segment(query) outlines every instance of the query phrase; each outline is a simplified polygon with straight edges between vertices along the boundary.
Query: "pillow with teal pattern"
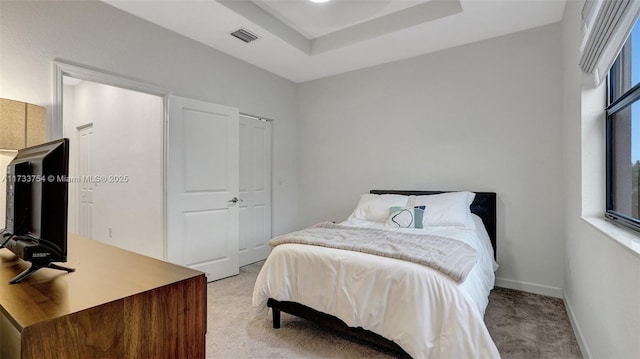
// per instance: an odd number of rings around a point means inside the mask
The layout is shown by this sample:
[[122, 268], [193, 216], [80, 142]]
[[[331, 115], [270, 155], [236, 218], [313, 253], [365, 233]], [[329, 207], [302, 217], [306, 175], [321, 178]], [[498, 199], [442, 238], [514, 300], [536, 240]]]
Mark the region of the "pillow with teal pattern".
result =
[[396, 228], [423, 228], [423, 219], [426, 206], [404, 207], [395, 206], [397, 207], [389, 207], [389, 216], [386, 223], [386, 226]]

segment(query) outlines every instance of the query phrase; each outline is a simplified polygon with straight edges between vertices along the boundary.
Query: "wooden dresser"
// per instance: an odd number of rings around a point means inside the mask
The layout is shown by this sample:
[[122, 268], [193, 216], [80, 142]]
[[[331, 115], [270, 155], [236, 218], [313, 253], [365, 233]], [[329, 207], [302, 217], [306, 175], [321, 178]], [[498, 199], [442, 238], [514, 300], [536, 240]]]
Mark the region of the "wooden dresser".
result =
[[70, 236], [68, 242], [68, 262], [59, 264], [76, 269], [72, 274], [47, 268], [38, 271], [21, 283], [9, 286], [8, 281], [28, 267], [29, 263], [18, 259], [7, 249], [0, 249], [0, 358], [205, 358], [206, 306], [206, 279], [203, 273], [124, 250], [78, 236]]

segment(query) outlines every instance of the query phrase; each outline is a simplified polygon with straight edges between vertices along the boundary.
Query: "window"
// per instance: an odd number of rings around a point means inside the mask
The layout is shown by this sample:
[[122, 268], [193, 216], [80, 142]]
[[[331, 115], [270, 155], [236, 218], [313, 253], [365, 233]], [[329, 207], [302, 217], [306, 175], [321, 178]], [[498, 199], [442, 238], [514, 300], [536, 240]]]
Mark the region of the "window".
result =
[[640, 23], [636, 23], [609, 73], [609, 95], [608, 106], [606, 110], [606, 187], [606, 210], [605, 217], [640, 231], [640, 80]]

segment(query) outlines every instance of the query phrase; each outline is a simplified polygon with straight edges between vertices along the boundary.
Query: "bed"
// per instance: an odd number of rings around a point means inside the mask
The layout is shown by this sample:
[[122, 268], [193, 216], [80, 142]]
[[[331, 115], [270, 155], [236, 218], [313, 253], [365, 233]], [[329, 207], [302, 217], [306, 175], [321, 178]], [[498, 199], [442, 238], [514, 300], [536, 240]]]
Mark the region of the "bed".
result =
[[[334, 230], [359, 233], [399, 233], [412, 239], [419, 238], [420, 243], [428, 239], [455, 238], [455, 242], [476, 252], [475, 262], [461, 278], [446, 271], [410, 260], [400, 260], [394, 255], [380, 255], [303, 242], [278, 242], [263, 265], [254, 286], [253, 303], [260, 311], [271, 307], [274, 328], [280, 327], [280, 311], [321, 323], [337, 331], [365, 341], [400, 356], [418, 358], [500, 358], [483, 320], [489, 293], [494, 284], [496, 237], [496, 194], [489, 192], [466, 192], [373, 190], [364, 195], [347, 221], [335, 225], [323, 224], [319, 230]], [[406, 228], [389, 228], [391, 225], [407, 226], [397, 214], [409, 209], [412, 223]], [[309, 232], [304, 230], [285, 236], [305, 240]], [[461, 209], [462, 197], [466, 202], [466, 213]], [[402, 206], [405, 196], [408, 201]]]

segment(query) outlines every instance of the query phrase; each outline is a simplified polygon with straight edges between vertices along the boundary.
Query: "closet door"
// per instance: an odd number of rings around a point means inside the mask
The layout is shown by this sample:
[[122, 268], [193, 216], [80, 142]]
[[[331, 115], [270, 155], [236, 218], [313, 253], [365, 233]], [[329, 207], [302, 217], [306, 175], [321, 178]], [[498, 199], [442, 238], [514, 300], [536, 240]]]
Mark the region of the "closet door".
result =
[[190, 99], [172, 96], [169, 101], [167, 192], [167, 260], [205, 272], [209, 281], [238, 274], [239, 270], [238, 260], [239, 200], [238, 184], [239, 178], [239, 126], [237, 109]]
[[242, 266], [266, 259], [271, 250], [267, 243], [271, 238], [271, 132], [272, 122], [241, 115], [240, 117], [240, 233], [239, 261]]

